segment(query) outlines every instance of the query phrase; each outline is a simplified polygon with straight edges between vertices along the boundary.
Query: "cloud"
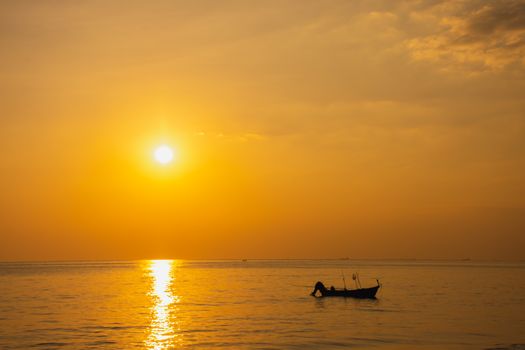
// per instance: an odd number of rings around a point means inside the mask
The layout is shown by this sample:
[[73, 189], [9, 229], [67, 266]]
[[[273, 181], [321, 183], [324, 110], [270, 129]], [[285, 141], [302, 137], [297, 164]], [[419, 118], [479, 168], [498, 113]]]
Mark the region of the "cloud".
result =
[[435, 30], [431, 33], [406, 40], [405, 43], [413, 59], [441, 64], [444, 70], [466, 70], [471, 72], [490, 71], [499, 71], [513, 67], [522, 67], [525, 63], [525, 1], [521, 0], [499, 1], [461, 1], [451, 0], [442, 2], [424, 10], [420, 13], [414, 13], [412, 18], [435, 21], [436, 25]]
[[245, 143], [243, 142], [257, 141], [261, 141], [267, 139], [267, 136], [260, 133], [250, 132], [231, 133], [217, 132], [208, 132], [200, 131], [194, 133], [194, 136], [201, 137], [211, 137], [217, 139], [222, 139], [227, 141]]

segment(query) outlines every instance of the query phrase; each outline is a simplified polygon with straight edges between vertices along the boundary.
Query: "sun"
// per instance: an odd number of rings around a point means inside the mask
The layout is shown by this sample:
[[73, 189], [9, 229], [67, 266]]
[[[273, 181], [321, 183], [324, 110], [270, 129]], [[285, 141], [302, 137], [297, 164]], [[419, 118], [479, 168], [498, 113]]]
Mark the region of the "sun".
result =
[[156, 161], [161, 164], [168, 164], [172, 162], [174, 158], [174, 152], [172, 148], [166, 145], [161, 145], [154, 149], [154, 154], [153, 154]]

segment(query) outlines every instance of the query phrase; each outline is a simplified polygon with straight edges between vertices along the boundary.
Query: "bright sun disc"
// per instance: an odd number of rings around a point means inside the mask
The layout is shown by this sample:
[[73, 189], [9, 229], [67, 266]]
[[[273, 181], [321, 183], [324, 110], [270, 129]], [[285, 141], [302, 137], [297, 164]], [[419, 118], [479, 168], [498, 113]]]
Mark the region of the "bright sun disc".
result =
[[162, 164], [166, 164], [170, 163], [173, 159], [173, 150], [169, 147], [165, 145], [164, 145], [157, 147], [154, 152], [154, 157], [156, 161]]

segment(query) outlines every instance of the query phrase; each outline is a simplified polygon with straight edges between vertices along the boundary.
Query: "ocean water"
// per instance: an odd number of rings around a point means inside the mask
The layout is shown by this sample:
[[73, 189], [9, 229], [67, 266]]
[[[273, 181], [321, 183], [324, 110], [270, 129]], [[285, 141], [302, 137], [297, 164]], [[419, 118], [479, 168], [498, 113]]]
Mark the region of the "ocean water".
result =
[[[445, 261], [261, 260], [237, 261], [161, 261], [94, 262], [0, 263], [0, 349], [215, 349], [327, 349], [346, 348], [420, 349], [525, 349], [525, 264]], [[359, 272], [363, 286], [373, 286], [378, 276], [382, 284], [377, 300], [360, 300], [340, 298], [314, 298], [309, 295], [316, 281], [321, 280], [327, 285], [343, 286], [342, 271], [346, 276], [347, 287], [353, 287], [352, 272]]]

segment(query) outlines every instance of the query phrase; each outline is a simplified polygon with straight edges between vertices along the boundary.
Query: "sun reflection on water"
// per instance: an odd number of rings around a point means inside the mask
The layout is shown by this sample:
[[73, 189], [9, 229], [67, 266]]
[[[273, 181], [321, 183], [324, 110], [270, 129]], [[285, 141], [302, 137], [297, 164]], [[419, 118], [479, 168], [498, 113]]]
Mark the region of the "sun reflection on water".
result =
[[173, 273], [176, 262], [172, 260], [151, 260], [149, 267], [149, 273], [153, 280], [150, 295], [154, 301], [151, 309], [152, 317], [150, 328], [150, 333], [146, 342], [147, 349], [160, 350], [173, 348], [182, 339], [178, 339], [176, 330], [177, 326], [176, 321], [176, 316], [173, 311], [173, 306], [179, 302], [179, 297], [173, 294], [171, 290], [171, 286], [174, 278]]

